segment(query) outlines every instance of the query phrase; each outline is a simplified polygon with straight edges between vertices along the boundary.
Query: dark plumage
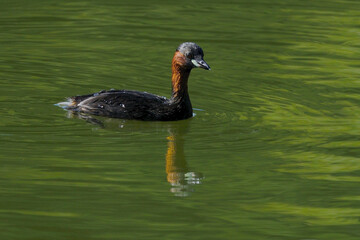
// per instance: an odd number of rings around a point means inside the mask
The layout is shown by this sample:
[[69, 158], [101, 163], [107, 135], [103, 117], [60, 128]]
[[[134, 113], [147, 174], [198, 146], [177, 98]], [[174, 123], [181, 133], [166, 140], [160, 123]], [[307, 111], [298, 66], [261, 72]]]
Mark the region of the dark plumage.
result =
[[172, 97], [169, 99], [149, 93], [129, 90], [117, 90], [103, 91], [96, 93], [87, 95], [70, 97], [66, 103], [60, 103], [65, 109], [96, 115], [116, 118], [129, 119], [133, 119], [149, 121], [168, 121], [185, 119], [193, 116], [192, 108], [188, 92], [187, 84], [189, 75], [192, 68], [197, 67], [209, 70], [211, 69], [203, 59], [204, 54], [201, 48], [194, 43], [188, 42], [181, 44], [177, 49], [173, 58], [172, 65]]

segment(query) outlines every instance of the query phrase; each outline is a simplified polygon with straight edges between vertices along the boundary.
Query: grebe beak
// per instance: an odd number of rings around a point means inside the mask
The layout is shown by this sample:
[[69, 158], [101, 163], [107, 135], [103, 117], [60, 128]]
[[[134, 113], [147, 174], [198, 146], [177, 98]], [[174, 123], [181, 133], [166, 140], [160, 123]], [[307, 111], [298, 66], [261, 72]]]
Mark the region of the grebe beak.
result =
[[191, 61], [195, 67], [202, 68], [207, 70], [211, 70], [209, 65], [202, 59], [196, 60], [198, 59], [195, 59], [191, 60]]

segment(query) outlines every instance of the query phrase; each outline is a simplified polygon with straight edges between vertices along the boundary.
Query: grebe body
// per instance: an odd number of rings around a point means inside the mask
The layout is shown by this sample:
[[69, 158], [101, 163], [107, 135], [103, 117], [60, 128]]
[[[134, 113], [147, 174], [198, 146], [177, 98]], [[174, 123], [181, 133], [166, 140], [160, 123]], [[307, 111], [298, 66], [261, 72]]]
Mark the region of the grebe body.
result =
[[186, 119], [192, 117], [193, 113], [192, 107], [188, 91], [188, 80], [191, 70], [196, 67], [210, 70], [209, 66], [203, 59], [204, 54], [202, 50], [197, 44], [190, 42], [184, 42], [176, 50], [175, 54], [172, 61], [172, 95], [170, 99], [145, 92], [129, 90], [117, 90], [101, 91], [97, 93], [86, 95], [70, 97], [67, 102], [58, 104], [69, 110], [76, 111], [101, 116], [125, 119], [132, 119], [148, 121], [170, 121]]

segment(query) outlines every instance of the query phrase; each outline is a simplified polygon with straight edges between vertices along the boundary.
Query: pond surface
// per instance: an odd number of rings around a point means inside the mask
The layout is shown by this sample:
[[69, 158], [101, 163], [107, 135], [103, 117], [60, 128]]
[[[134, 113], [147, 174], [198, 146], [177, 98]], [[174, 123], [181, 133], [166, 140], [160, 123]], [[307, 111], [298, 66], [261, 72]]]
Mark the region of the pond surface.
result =
[[[0, 240], [46, 239], [242, 239], [246, 240], [273, 239], [360, 240], [360, 28], [360, 1], [264, 1], [183, 1], [175, 5], [167, 1], [15, 1], [0, 1], [0, 150]], [[74, 116], [53, 105], [69, 96], [91, 93], [104, 89], [135, 89], [165, 96], [170, 96], [171, 59], [177, 46], [183, 41], [194, 41], [202, 47], [212, 71], [193, 69], [189, 82], [190, 95], [196, 116], [191, 119], [177, 122], [146, 122], [105, 119], [94, 121], [85, 117]]]

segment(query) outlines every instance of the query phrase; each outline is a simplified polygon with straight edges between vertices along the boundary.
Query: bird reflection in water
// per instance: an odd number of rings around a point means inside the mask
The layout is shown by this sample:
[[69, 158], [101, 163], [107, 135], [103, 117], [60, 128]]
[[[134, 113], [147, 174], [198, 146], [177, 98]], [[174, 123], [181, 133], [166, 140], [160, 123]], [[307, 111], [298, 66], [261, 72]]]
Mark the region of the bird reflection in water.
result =
[[202, 184], [203, 174], [199, 172], [194, 172], [190, 171], [185, 157], [184, 151], [185, 135], [188, 130], [191, 119], [173, 122], [151, 122], [129, 121], [118, 119], [98, 117], [82, 113], [76, 112], [68, 111], [67, 116], [69, 118], [78, 118], [86, 121], [99, 127], [107, 129], [117, 129], [121, 128], [128, 131], [145, 131], [149, 129], [163, 130], [165, 129], [170, 134], [167, 137], [166, 166], [167, 181], [170, 183], [171, 187], [170, 191], [176, 196], [181, 197], [188, 197], [194, 190], [194, 185]]
[[200, 184], [203, 178], [202, 174], [197, 172], [190, 172], [184, 154], [184, 140], [183, 135], [170, 133], [170, 136], [167, 137], [168, 142], [168, 146], [166, 156], [166, 168], [167, 180], [171, 185], [171, 191], [177, 196], [188, 196], [193, 190], [193, 185]]

